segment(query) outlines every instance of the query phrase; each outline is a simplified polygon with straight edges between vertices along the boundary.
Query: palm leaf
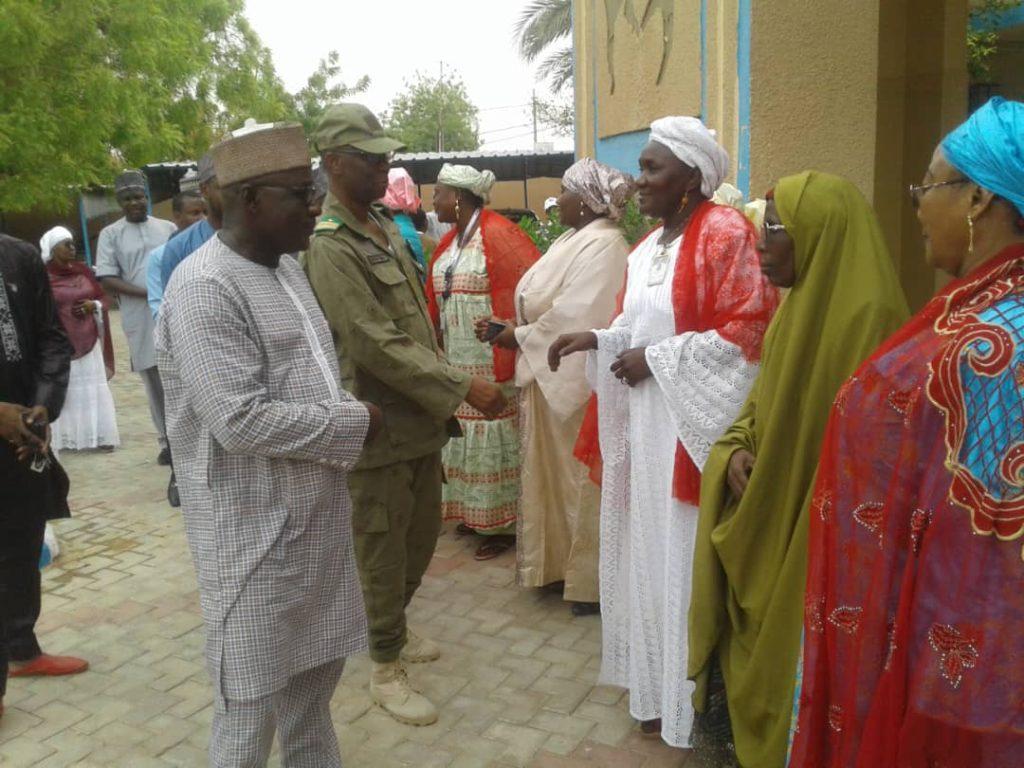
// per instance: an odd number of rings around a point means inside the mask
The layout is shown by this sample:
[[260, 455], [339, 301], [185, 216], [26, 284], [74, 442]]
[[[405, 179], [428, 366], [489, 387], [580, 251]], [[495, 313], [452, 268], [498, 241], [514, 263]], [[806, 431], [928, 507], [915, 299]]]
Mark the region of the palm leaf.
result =
[[538, 80], [545, 80], [550, 78], [553, 90], [558, 91], [573, 81], [574, 69], [573, 47], [569, 45], [557, 49], [548, 54], [538, 66], [537, 73]]
[[513, 33], [522, 58], [528, 62], [532, 62], [552, 43], [570, 35], [572, 26], [572, 0], [535, 0], [525, 7], [514, 27]]

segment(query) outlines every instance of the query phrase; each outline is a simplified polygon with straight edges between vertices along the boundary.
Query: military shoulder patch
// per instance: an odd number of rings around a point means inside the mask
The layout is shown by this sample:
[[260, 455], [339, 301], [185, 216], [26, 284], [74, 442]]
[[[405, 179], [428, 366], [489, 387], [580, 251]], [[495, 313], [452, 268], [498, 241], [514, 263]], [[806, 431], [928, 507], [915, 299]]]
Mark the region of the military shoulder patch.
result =
[[342, 227], [343, 223], [340, 218], [332, 216], [323, 216], [316, 225], [314, 230], [314, 234], [318, 234], [333, 233]]

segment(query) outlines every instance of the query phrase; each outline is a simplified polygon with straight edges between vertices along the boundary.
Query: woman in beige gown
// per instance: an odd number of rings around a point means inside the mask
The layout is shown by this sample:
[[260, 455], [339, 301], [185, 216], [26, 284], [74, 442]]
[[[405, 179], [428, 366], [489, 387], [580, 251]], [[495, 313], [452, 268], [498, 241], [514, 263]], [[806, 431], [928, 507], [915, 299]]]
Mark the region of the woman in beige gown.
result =
[[[515, 384], [521, 388], [522, 495], [517, 530], [517, 581], [522, 587], [558, 587], [564, 582], [563, 598], [572, 602], [575, 615], [598, 612], [598, 540], [600, 488], [589, 480], [587, 467], [573, 457], [573, 450], [590, 394], [583, 356], [566, 360], [557, 374], [550, 372], [546, 351], [559, 335], [580, 327], [605, 328], [614, 313], [616, 297], [624, 282], [628, 246], [616, 222], [633, 189], [632, 178], [587, 157], [566, 170], [558, 203], [562, 222], [571, 226], [523, 276], [515, 293], [516, 319], [499, 318], [507, 327], [490, 342], [517, 351]], [[478, 323], [478, 338], [486, 338], [487, 319]]]

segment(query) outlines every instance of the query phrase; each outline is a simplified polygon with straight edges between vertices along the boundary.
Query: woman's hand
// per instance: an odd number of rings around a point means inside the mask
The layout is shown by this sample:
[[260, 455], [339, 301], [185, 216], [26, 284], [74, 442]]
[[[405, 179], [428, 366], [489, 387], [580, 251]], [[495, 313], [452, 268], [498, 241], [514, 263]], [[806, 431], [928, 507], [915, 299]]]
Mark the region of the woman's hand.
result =
[[580, 332], [560, 335], [548, 349], [548, 363], [551, 371], [557, 371], [562, 358], [581, 351], [589, 351], [597, 349], [597, 335], [592, 331]]
[[478, 340], [482, 342], [486, 342], [490, 341], [486, 337], [488, 328], [488, 324], [492, 319], [482, 316], [477, 318], [474, 325], [474, 332]]
[[[518, 342], [515, 336], [516, 323], [511, 320], [502, 320], [492, 316], [491, 318], [482, 317], [475, 320], [474, 331], [479, 341], [510, 350], [518, 350]], [[490, 329], [488, 324], [492, 322], [499, 323], [507, 326], [493, 338], [488, 338]]]
[[755, 462], [755, 457], [750, 451], [741, 448], [734, 451], [730, 458], [727, 473], [727, 483], [734, 496], [738, 499], [742, 497], [748, 484]]
[[72, 310], [72, 315], [79, 317], [83, 317], [93, 313], [96, 309], [96, 302], [89, 300], [80, 300], [73, 305]]
[[646, 359], [645, 347], [639, 347], [626, 350], [619, 354], [616, 361], [610, 367], [611, 372], [623, 383], [634, 386], [652, 375]]

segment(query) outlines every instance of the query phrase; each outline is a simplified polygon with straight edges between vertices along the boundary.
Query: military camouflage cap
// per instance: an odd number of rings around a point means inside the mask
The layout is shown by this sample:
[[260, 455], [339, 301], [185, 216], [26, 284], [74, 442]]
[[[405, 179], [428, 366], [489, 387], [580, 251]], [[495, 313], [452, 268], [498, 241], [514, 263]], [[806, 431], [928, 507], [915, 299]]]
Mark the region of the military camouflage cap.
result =
[[364, 105], [353, 103], [334, 104], [326, 110], [314, 132], [314, 144], [319, 152], [351, 146], [361, 151], [373, 154], [383, 154], [404, 149], [404, 144], [386, 135], [377, 117]]

